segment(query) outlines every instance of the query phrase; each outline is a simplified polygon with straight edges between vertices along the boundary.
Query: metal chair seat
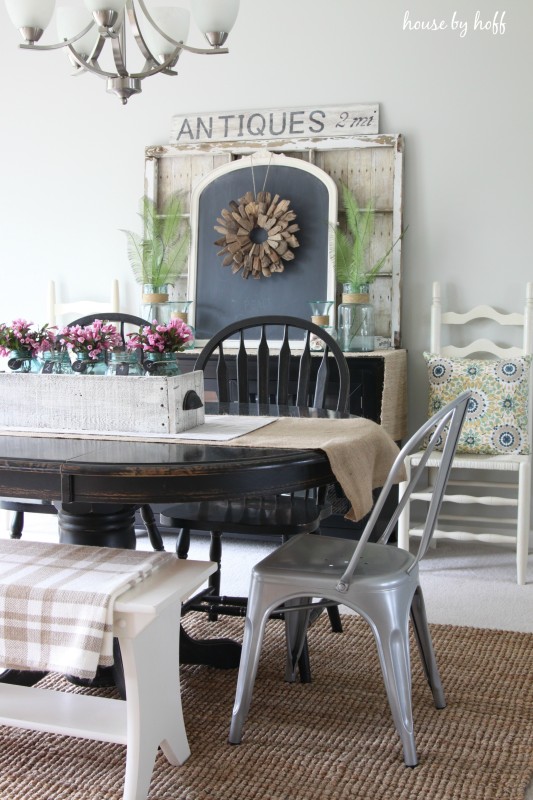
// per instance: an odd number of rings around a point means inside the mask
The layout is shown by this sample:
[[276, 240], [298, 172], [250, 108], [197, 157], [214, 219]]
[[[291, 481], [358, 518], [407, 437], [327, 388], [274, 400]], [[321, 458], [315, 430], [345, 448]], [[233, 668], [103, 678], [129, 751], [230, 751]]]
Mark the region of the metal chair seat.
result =
[[[354, 541], [332, 537], [310, 537], [303, 535], [292, 538], [288, 543], [277, 550], [274, 558], [266, 557], [258, 567], [257, 574], [264, 580], [269, 580], [266, 570], [269, 563], [275, 565], [277, 575], [282, 573], [285, 588], [290, 587], [294, 589], [295, 597], [299, 596], [300, 584], [311, 580], [326, 593], [331, 590], [332, 580], [340, 580], [354, 552]], [[415, 557], [403, 549], [368, 542], [357, 568], [357, 587], [361, 587], [370, 582], [374, 590], [379, 592], [395, 584], [404, 577], [415, 561]], [[346, 604], [346, 596], [336, 592], [336, 601]], [[357, 588], [349, 597], [354, 600], [361, 589]]]

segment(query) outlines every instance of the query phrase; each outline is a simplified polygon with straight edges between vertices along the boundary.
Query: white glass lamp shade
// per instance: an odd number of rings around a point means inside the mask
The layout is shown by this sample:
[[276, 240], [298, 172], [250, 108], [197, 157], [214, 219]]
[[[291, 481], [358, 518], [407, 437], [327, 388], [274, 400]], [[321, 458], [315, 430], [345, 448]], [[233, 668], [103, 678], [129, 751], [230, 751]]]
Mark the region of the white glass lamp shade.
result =
[[[87, 27], [88, 24], [93, 21], [92, 16], [83, 7], [71, 7], [59, 6], [56, 11], [56, 22], [58, 34], [60, 40], [71, 39]], [[86, 57], [90, 55], [99, 37], [98, 29], [94, 25], [89, 32], [75, 42], [74, 41], [73, 46], [78, 53]]]
[[191, 0], [191, 6], [193, 15], [198, 28], [205, 34], [211, 32], [222, 32], [229, 33], [235, 23], [239, 8], [239, 0]]
[[123, 10], [126, 4], [126, 0], [84, 0], [86, 8], [91, 12], [98, 12], [103, 10], [110, 11], [114, 11], [118, 14]]
[[54, 10], [55, 0], [5, 0], [6, 9], [11, 20], [16, 28], [35, 28], [44, 30], [50, 22]]
[[[181, 42], [185, 43], [189, 32], [190, 15], [188, 10], [180, 7], [155, 7], [149, 9], [149, 13], [156, 25], [176, 42]], [[156, 57], [160, 56], [169, 57], [177, 47], [162, 36], [154, 29], [149, 20], [145, 20], [142, 26], [142, 35], [151, 53]]]

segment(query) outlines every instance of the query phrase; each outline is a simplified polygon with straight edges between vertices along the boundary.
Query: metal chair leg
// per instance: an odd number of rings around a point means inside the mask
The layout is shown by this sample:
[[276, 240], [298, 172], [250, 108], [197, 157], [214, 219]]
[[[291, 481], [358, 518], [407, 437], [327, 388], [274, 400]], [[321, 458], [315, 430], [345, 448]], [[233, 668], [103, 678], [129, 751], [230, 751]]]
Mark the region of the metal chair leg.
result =
[[446, 701], [442, 684], [429, 631], [422, 589], [418, 586], [413, 597], [410, 612], [413, 629], [425, 675], [432, 692], [436, 708], [441, 709], [446, 707]]
[[[301, 611], [295, 610], [285, 612], [285, 627], [287, 646], [287, 659], [285, 680], [293, 683], [295, 679], [296, 665], [299, 667], [301, 682], [306, 683], [311, 682], [310, 664], [307, 643], [307, 633], [310, 617], [309, 608]], [[309, 603], [311, 598], [302, 597], [291, 601], [291, 607], [300, 604], [305, 605]]]
[[374, 617], [373, 631], [377, 646], [386, 691], [394, 723], [401, 740], [405, 764], [410, 767], [416, 766], [418, 762], [414, 735], [411, 699], [411, 680], [408, 623], [408, 613], [400, 611], [397, 605], [391, 601], [391, 607], [377, 619]]

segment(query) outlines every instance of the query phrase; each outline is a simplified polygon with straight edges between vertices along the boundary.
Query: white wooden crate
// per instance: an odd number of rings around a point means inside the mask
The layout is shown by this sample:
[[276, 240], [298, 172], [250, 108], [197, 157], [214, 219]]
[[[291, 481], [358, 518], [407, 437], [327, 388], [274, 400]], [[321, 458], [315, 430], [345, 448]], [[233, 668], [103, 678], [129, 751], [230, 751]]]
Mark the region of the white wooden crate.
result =
[[43, 374], [0, 373], [0, 426], [5, 427], [69, 431], [126, 432], [158, 434], [178, 433], [204, 423], [204, 407], [183, 411], [184, 397], [189, 390], [194, 390], [204, 403], [203, 372], [197, 371], [175, 377], [139, 376], [47, 375]]

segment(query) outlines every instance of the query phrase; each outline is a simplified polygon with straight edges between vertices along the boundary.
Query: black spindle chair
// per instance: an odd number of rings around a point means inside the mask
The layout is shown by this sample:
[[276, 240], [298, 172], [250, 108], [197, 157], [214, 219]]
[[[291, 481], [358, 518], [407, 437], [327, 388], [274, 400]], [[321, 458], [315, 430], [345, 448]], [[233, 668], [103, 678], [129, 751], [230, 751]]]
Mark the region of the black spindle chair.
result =
[[[289, 406], [346, 412], [349, 393], [349, 370], [344, 356], [336, 341], [324, 330], [310, 321], [294, 317], [276, 316], [259, 316], [234, 323], [221, 330], [205, 345], [196, 362], [195, 369], [206, 371], [210, 361], [215, 358], [215, 385], [219, 403], [232, 403]], [[318, 533], [322, 519], [331, 514], [331, 507], [326, 501], [327, 487], [321, 487], [302, 496], [287, 495], [249, 498], [237, 501], [221, 500], [186, 503], [180, 503], [163, 511], [160, 517], [161, 525], [180, 528], [176, 546], [178, 557], [187, 558], [191, 530], [210, 531], [210, 559], [218, 563], [219, 569], [210, 577], [208, 588], [187, 603], [183, 610], [203, 610], [215, 621], [219, 613], [244, 616], [246, 612], [246, 598], [220, 596], [222, 534], [273, 535], [283, 540], [298, 533]], [[321, 338], [324, 346], [322, 351], [312, 352], [311, 335]], [[329, 610], [334, 630], [341, 630], [337, 608]], [[231, 347], [227, 341], [236, 337]]]

